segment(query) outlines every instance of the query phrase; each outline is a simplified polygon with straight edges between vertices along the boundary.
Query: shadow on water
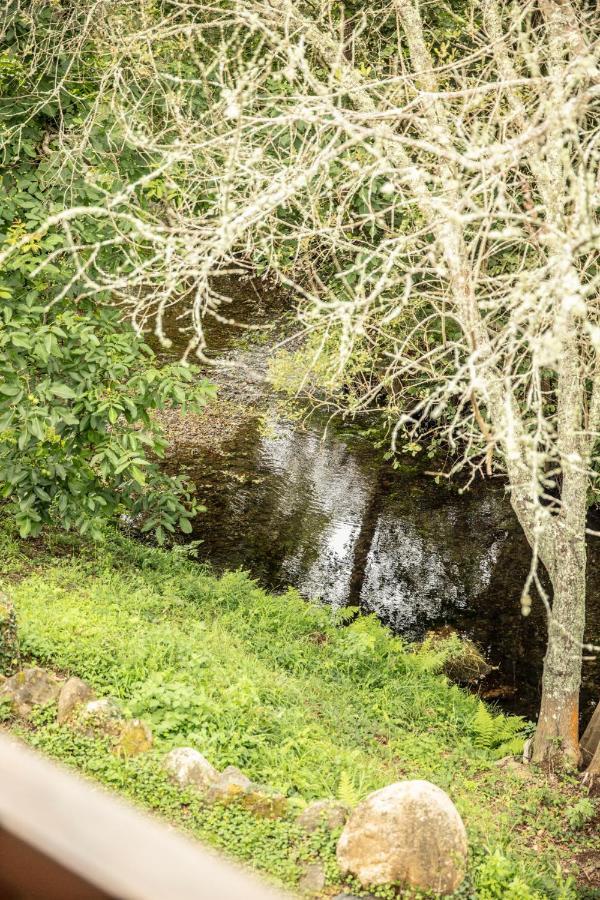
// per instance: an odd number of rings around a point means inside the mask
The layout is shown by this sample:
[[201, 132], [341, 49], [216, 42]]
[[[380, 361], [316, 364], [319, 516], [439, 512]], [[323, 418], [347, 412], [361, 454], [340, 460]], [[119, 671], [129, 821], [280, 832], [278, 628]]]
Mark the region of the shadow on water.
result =
[[[325, 427], [317, 420], [299, 426], [275, 420], [265, 431], [257, 417], [248, 417], [216, 452], [192, 450], [170, 461], [188, 469], [208, 510], [196, 520], [193, 538], [201, 540], [200, 557], [219, 569], [243, 567], [267, 587], [278, 591], [292, 584], [304, 595], [335, 605], [353, 604], [375, 614], [395, 632], [409, 639], [420, 639], [426, 631], [448, 625], [476, 641], [498, 669], [488, 687], [506, 709], [532, 716], [537, 708], [541, 668], [545, 646], [545, 614], [541, 602], [535, 602], [528, 619], [520, 614], [520, 593], [531, 560], [528, 547], [499, 481], [479, 482], [463, 495], [423, 474], [412, 460], [399, 471], [392, 470], [365, 439]], [[600, 606], [598, 602], [599, 541], [590, 545], [588, 576], [588, 639], [600, 637]], [[600, 664], [595, 660], [584, 662], [584, 716], [597, 697], [600, 678]]]

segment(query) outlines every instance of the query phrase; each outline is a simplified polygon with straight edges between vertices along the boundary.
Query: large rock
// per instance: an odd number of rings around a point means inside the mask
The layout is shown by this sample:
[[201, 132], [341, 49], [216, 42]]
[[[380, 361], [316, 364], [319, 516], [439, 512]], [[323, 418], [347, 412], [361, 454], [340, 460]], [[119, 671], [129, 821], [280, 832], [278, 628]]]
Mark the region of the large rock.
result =
[[19, 660], [19, 650], [15, 610], [11, 598], [6, 594], [0, 591], [0, 673], [7, 675], [13, 674], [18, 666]]
[[189, 747], [181, 747], [171, 750], [164, 759], [164, 766], [176, 782], [182, 787], [191, 787], [206, 793], [219, 777], [219, 772], [199, 751]]
[[311, 803], [300, 813], [297, 819], [298, 824], [307, 832], [311, 833], [324, 826], [329, 829], [335, 829], [343, 826], [347, 820], [349, 813], [348, 807], [338, 801], [330, 800], [319, 800]]
[[114, 750], [120, 755], [124, 757], [131, 757], [139, 755], [148, 751], [151, 749], [153, 742], [152, 732], [146, 723], [139, 719], [132, 719], [122, 723], [121, 730]]
[[60, 690], [61, 682], [55, 675], [40, 668], [34, 667], [19, 672], [4, 681], [0, 688], [0, 696], [7, 698], [11, 703], [13, 711], [20, 717], [27, 718], [35, 707], [47, 705], [57, 700]]
[[342, 871], [352, 873], [366, 887], [398, 882], [404, 886], [442, 894], [450, 894], [461, 884], [465, 874], [467, 851], [467, 839], [464, 825], [453, 803], [444, 791], [427, 781], [416, 780], [395, 783], [373, 793], [357, 806], [344, 829], [337, 846], [337, 860]]
[[78, 677], [71, 677], [63, 685], [58, 698], [58, 720], [59, 724], [64, 724], [71, 718], [77, 708], [81, 705], [95, 698], [94, 692], [89, 685]]

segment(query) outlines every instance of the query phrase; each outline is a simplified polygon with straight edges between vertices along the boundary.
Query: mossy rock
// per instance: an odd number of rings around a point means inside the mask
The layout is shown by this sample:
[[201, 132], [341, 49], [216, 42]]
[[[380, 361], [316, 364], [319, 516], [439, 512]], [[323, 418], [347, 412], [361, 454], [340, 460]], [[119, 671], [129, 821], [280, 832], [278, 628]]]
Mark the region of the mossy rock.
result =
[[18, 668], [20, 659], [15, 609], [11, 599], [6, 593], [0, 592], [0, 672], [6, 676], [12, 675]]
[[124, 723], [118, 740], [115, 749], [120, 756], [127, 757], [132, 757], [148, 751], [152, 748], [153, 741], [152, 734], [149, 728], [145, 723], [138, 719], [133, 719]]
[[211, 787], [208, 793], [208, 802], [216, 802], [226, 806], [235, 803], [241, 805], [258, 817], [269, 819], [277, 819], [286, 815], [288, 811], [288, 801], [286, 797], [265, 786], [254, 783], [238, 769], [233, 766], [228, 766]]
[[118, 740], [121, 735], [124, 722], [124, 717], [122, 711], [116, 702], [111, 698], [107, 697], [86, 702], [78, 707], [73, 718], [73, 724], [74, 728], [89, 737], [104, 737]]
[[244, 808], [250, 811], [256, 816], [260, 818], [271, 819], [276, 819], [281, 818], [287, 814], [288, 810], [288, 801], [286, 797], [263, 786], [251, 784], [250, 788], [239, 796], [238, 801]]
[[28, 718], [36, 707], [43, 707], [56, 702], [60, 692], [61, 682], [53, 673], [37, 667], [33, 667], [18, 672], [4, 680], [0, 688], [0, 696], [10, 703], [13, 713], [22, 718]]

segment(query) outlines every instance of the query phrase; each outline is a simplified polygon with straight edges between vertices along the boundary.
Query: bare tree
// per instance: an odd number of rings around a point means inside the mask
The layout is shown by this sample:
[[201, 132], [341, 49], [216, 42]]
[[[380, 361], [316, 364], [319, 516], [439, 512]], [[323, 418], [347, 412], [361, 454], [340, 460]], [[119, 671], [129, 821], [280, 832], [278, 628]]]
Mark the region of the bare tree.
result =
[[[598, 16], [578, 0], [467, 0], [462, 4], [427, 4], [418, 0], [389, 0], [346, 22], [335, 3], [286, 0], [181, 1], [164, 5], [135, 0], [100, 2], [57, 15], [53, 32], [29, 32], [31, 69], [45, 65], [45, 91], [60, 100], [67, 76], [52, 67], [57, 52], [94, 52], [99, 60], [97, 98], [77, 133], [59, 128], [49, 144], [62, 164], [57, 173], [95, 178], [90, 156], [94, 133], [103, 126], [113, 154], [131, 148], [148, 163], [143, 174], [113, 189], [109, 183], [100, 202], [57, 210], [39, 230], [62, 229], [68, 243], [54, 254], [72, 260], [73, 283], [82, 295], [108, 291], [128, 308], [140, 329], [152, 322], [159, 337], [165, 312], [187, 290], [190, 334], [187, 354], [203, 355], [205, 316], [227, 317], [226, 302], [212, 284], [213, 273], [242, 268], [268, 272], [296, 290], [302, 327], [337, 343], [340, 375], [357, 346], [370, 348], [378, 364], [373, 386], [360, 400], [367, 405], [386, 383], [400, 412], [395, 436], [421, 428], [441, 431], [455, 451], [456, 468], [506, 476], [512, 505], [532, 549], [532, 565], [521, 603], [527, 615], [534, 589], [548, 608], [548, 644], [533, 759], [579, 763], [578, 699], [584, 646], [587, 494], [598, 473], [597, 441], [600, 434], [600, 321], [598, 249], [600, 244], [600, 88]], [[96, 242], [79, 238], [74, 222], [99, 218], [111, 234]], [[107, 240], [121, 261], [110, 269], [102, 264]], [[165, 188], [154, 205], [143, 202], [151, 186]], [[18, 241], [0, 251], [0, 264], [19, 248]], [[546, 597], [539, 567], [550, 577], [552, 597]]]

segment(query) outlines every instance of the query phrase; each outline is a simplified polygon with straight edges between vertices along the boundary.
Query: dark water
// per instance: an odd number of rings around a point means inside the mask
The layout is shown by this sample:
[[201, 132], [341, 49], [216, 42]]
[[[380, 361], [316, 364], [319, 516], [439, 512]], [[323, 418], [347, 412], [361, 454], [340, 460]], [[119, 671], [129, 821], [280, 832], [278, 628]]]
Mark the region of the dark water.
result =
[[[267, 587], [278, 591], [292, 584], [304, 595], [335, 605], [353, 604], [376, 615], [397, 633], [416, 640], [429, 630], [449, 625], [477, 642], [497, 669], [482, 686], [482, 691], [497, 695], [506, 709], [532, 716], [536, 710], [546, 633], [543, 605], [536, 601], [528, 619], [520, 614], [520, 595], [529, 564], [529, 549], [499, 481], [480, 482], [461, 495], [454, 486], [439, 485], [412, 460], [395, 472], [365, 439], [315, 421], [299, 425], [247, 416], [216, 452], [189, 448], [174, 461], [192, 475], [208, 511], [197, 519], [192, 539], [201, 540], [200, 557], [220, 568], [243, 567]], [[590, 544], [588, 639], [597, 642], [600, 637], [599, 569], [600, 542]], [[584, 718], [600, 689], [600, 664], [596, 660], [584, 662]], [[215, 350], [232, 340], [214, 327]], [[239, 389], [243, 392], [245, 375], [239, 374]]]

